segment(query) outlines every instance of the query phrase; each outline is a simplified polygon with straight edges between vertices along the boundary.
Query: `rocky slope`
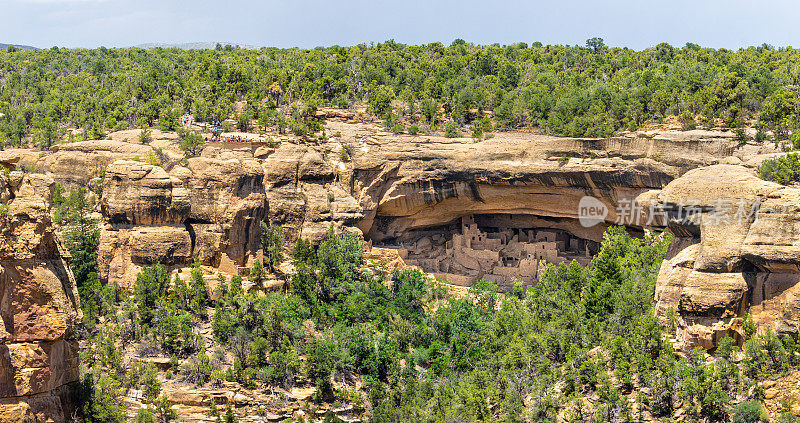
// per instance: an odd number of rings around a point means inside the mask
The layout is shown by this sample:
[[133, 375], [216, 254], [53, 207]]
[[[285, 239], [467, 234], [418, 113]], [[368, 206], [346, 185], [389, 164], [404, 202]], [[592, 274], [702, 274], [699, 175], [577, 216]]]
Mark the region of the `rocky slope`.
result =
[[72, 412], [69, 383], [78, 380], [78, 344], [72, 337], [73, 326], [80, 320], [79, 302], [74, 278], [67, 265], [68, 255], [57, 238], [50, 221], [50, 201], [53, 185], [52, 177], [7, 170], [11, 163], [5, 162], [6, 170], [0, 176], [0, 274], [0, 401], [0, 422], [63, 422]]

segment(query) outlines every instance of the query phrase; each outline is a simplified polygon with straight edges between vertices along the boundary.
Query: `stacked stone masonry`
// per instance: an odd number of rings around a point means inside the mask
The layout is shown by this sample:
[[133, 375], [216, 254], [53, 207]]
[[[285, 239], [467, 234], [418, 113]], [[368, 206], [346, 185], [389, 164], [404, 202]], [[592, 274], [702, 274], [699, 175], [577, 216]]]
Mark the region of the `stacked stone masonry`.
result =
[[527, 285], [535, 283], [547, 264], [557, 264], [574, 260], [585, 266], [589, 264], [592, 252], [596, 250], [598, 243], [576, 237], [564, 230], [545, 228], [530, 228], [522, 226], [512, 214], [468, 216], [461, 217], [460, 227], [451, 235], [442, 233], [421, 237], [407, 245], [403, 243], [395, 247], [401, 249], [407, 264], [417, 266], [426, 271], [456, 284], [469, 285], [481, 279], [493, 282], [501, 286], [511, 286], [517, 282]]

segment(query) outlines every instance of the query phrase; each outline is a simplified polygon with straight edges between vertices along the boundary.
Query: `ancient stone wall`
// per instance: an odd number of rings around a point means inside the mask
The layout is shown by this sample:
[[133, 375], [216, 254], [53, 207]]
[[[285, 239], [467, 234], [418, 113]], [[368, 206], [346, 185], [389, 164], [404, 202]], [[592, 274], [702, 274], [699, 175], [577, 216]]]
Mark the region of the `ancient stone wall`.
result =
[[418, 266], [427, 272], [436, 274], [445, 279], [452, 279], [452, 275], [461, 275], [457, 280], [461, 283], [485, 279], [503, 286], [510, 286], [517, 282], [530, 285], [535, 282], [547, 263], [556, 264], [577, 259], [582, 265], [588, 265], [591, 255], [589, 248], [597, 248], [593, 241], [578, 238], [563, 230], [546, 228], [510, 228], [503, 226], [514, 222], [513, 215], [466, 215], [460, 219], [461, 223], [458, 229], [441, 229], [440, 234], [433, 231], [425, 232], [415, 239], [393, 246], [402, 250], [407, 264]]

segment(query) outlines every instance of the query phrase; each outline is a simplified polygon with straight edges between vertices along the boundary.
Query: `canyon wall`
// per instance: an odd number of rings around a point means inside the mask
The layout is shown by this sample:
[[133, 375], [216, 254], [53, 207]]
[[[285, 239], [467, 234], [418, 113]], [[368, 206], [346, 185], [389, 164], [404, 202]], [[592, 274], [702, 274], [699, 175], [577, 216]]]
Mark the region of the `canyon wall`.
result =
[[[68, 188], [102, 183], [101, 217], [103, 221], [99, 259], [101, 276], [129, 287], [140, 267], [160, 262], [176, 267], [186, 266], [195, 259], [228, 273], [246, 274], [258, 252], [258, 223], [263, 220], [281, 226], [289, 249], [300, 236], [318, 242], [329, 228], [352, 231], [374, 244], [397, 247], [439, 234], [442, 244], [452, 237], [447, 228], [469, 215], [504, 215], [530, 223], [531, 229], [556, 228], [586, 241], [599, 242], [607, 225], [621, 222], [636, 231], [663, 228], [663, 222], [645, 222], [640, 215], [624, 211], [641, 194], [660, 189], [688, 168], [723, 162], [741, 164], [770, 150], [762, 144], [735, 141], [730, 133], [699, 131], [667, 133], [637, 133], [609, 139], [572, 139], [522, 133], [503, 133], [488, 141], [388, 134], [375, 126], [328, 120], [325, 132], [335, 135], [314, 144], [286, 135], [273, 144], [215, 143], [206, 146], [199, 157], [184, 159], [174, 134], [155, 132], [148, 146], [139, 143], [136, 130], [113, 133], [108, 140], [62, 144], [50, 151], [16, 150], [16, 158], [24, 167], [48, 174]], [[603, 222], [590, 228], [578, 223], [578, 206], [584, 196], [596, 197], [609, 211]]]
[[403, 237], [413, 230], [447, 224], [469, 214], [509, 214], [538, 216], [568, 226], [582, 237], [599, 241], [604, 227], [585, 229], [577, 224], [579, 202], [585, 196], [597, 197], [608, 209], [605, 223], [623, 223], [639, 227], [647, 226], [638, 215], [618, 214], [623, 205], [648, 190], [659, 189], [689, 168], [725, 162], [740, 163], [760, 157], [771, 149], [759, 144], [734, 141], [731, 133], [689, 131], [680, 133], [649, 134], [644, 133], [610, 139], [574, 139], [515, 133], [500, 134], [495, 138], [477, 143], [433, 137], [361, 137], [355, 150], [350, 188], [365, 211], [359, 227], [369, 238], [379, 242]]
[[267, 207], [262, 168], [257, 162], [235, 158], [219, 159], [199, 157], [187, 159], [185, 165], [176, 165], [167, 172], [163, 167], [132, 160], [116, 160], [107, 167], [103, 183], [103, 193], [100, 205], [105, 223], [101, 231], [98, 264], [101, 275], [106, 279], [116, 280], [124, 287], [131, 287], [139, 270], [143, 266], [161, 263], [171, 266], [187, 266], [197, 259], [203, 263], [233, 274], [242, 273], [242, 268], [250, 265], [259, 247], [259, 223], [266, 217]]
[[689, 346], [712, 348], [725, 335], [741, 340], [744, 334], [743, 317], [749, 312], [760, 331], [773, 330], [778, 334], [797, 334], [800, 329], [800, 210], [800, 189], [786, 187], [758, 179], [752, 170], [740, 166], [716, 165], [690, 171], [658, 192], [657, 197], [670, 229], [676, 236], [661, 269], [656, 289], [656, 313], [663, 318], [674, 315], [677, 320], [679, 337]]
[[0, 153], [0, 159], [4, 156], [31, 171], [47, 174], [69, 189], [95, 184], [102, 188], [97, 216], [102, 222], [98, 255], [99, 270], [102, 280], [115, 280], [124, 288], [132, 287], [136, 275], [143, 266], [161, 263], [173, 268], [185, 267], [197, 260], [224, 273], [246, 275], [260, 252], [260, 221], [283, 226], [287, 251], [299, 237], [320, 241], [331, 224], [338, 230], [355, 227], [362, 215], [360, 206], [338, 181], [339, 167], [322, 156], [336, 157], [331, 145], [317, 147], [285, 142], [275, 147], [219, 143], [206, 146], [199, 157], [185, 158], [172, 134], [161, 134], [147, 145], [142, 145], [131, 130], [110, 135], [112, 139], [64, 144], [51, 151], [17, 150]]
[[[737, 141], [731, 133], [700, 131], [652, 133], [641, 132], [608, 139], [571, 139], [523, 133], [503, 133], [484, 141], [426, 136], [392, 135], [372, 125], [327, 121], [328, 138], [312, 143], [289, 136], [264, 144], [217, 143], [206, 146], [199, 157], [184, 159], [173, 134], [159, 134], [147, 145], [139, 144], [133, 131], [112, 134], [109, 140], [65, 144], [48, 153], [22, 149], [0, 155], [46, 175], [69, 187], [103, 182], [99, 212], [103, 222], [98, 260], [102, 277], [130, 287], [140, 267], [161, 262], [173, 267], [185, 267], [196, 259], [225, 273], [246, 274], [259, 252], [259, 222], [282, 226], [287, 252], [301, 236], [318, 242], [329, 228], [354, 232], [373, 245], [407, 251], [423, 267], [449, 260], [447, 245], [462, 229], [460, 219], [475, 215], [477, 221], [510, 222], [491, 231], [557, 230], [577, 245], [594, 245], [609, 225], [622, 223], [635, 233], [668, 227], [677, 235], [659, 279], [657, 312], [663, 316], [674, 309], [687, 343], [711, 347], [723, 333], [737, 334], [742, 314], [749, 310], [759, 324], [784, 332], [798, 330], [791, 298], [796, 276], [793, 211], [787, 211], [795, 191], [758, 180], [752, 170], [763, 159], [778, 154], [770, 143]], [[712, 227], [705, 219], [719, 219], [721, 198], [759, 203], [756, 220]], [[604, 219], [593, 227], [580, 224], [579, 204], [585, 196], [595, 197], [608, 211]], [[695, 222], [678, 219], [676, 212], [688, 200], [698, 212]], [[479, 268], [470, 278], [482, 277]], [[645, 206], [631, 211], [633, 204]]]
[[[336, 135], [312, 143], [288, 136], [262, 144], [220, 143], [206, 146], [199, 157], [185, 158], [173, 134], [156, 132], [148, 145], [139, 144], [137, 131], [123, 131], [106, 140], [62, 144], [50, 151], [0, 150], [0, 155], [0, 277], [0, 422], [65, 422], [73, 413], [70, 385], [79, 378], [78, 347], [73, 332], [81, 317], [75, 281], [68, 267], [68, 256], [51, 224], [51, 199], [56, 181], [69, 189], [92, 185], [99, 198], [96, 217], [102, 221], [97, 263], [102, 277], [130, 289], [141, 267], [158, 263], [181, 269], [197, 260], [223, 273], [246, 275], [260, 252], [260, 221], [282, 226], [287, 253], [301, 236], [318, 243], [328, 229], [353, 232], [375, 247], [366, 256], [391, 259], [390, 266], [402, 266], [403, 260], [467, 285], [487, 275], [504, 284], [516, 277], [513, 265], [523, 266], [527, 282], [534, 283], [543, 258], [552, 261], [574, 259], [587, 263], [609, 225], [621, 223], [634, 233], [668, 228], [676, 236], [657, 279], [655, 312], [661, 319], [674, 319], [684, 346], [713, 348], [725, 334], [741, 340], [748, 312], [759, 329], [797, 335], [800, 323], [800, 190], [759, 180], [753, 169], [761, 160], [778, 154], [770, 143], [736, 141], [731, 133], [693, 131], [678, 133], [639, 133], [609, 139], [575, 139], [509, 132], [484, 141], [426, 136], [392, 135], [370, 125], [328, 121], [325, 132]], [[608, 212], [597, 225], [582, 225], [578, 207], [586, 196], [595, 198]], [[455, 257], [467, 250], [480, 257]]]
[[4, 162], [6, 171], [0, 174], [0, 321], [0, 422], [64, 422], [73, 412], [69, 383], [79, 380], [78, 343], [72, 338], [74, 326], [80, 321], [81, 316], [75, 280], [66, 262], [69, 256], [57, 238], [50, 220], [50, 202], [54, 180], [49, 176], [10, 171], [12, 163]]

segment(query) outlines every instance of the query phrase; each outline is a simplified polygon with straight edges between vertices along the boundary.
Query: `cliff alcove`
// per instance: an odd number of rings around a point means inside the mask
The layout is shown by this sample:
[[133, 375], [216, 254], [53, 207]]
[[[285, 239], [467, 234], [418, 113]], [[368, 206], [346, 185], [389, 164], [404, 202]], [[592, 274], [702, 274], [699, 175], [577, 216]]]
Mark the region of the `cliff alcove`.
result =
[[599, 240], [582, 237], [575, 220], [564, 218], [545, 218], [533, 215], [500, 213], [496, 214], [468, 214], [447, 224], [407, 231], [402, 236], [384, 240], [375, 246], [397, 249], [407, 264], [418, 266], [424, 271], [458, 285], [470, 285], [481, 279], [491, 281], [502, 287], [510, 287], [517, 283], [528, 285], [535, 282], [547, 263], [556, 264], [576, 260], [585, 267], [599, 248]]

